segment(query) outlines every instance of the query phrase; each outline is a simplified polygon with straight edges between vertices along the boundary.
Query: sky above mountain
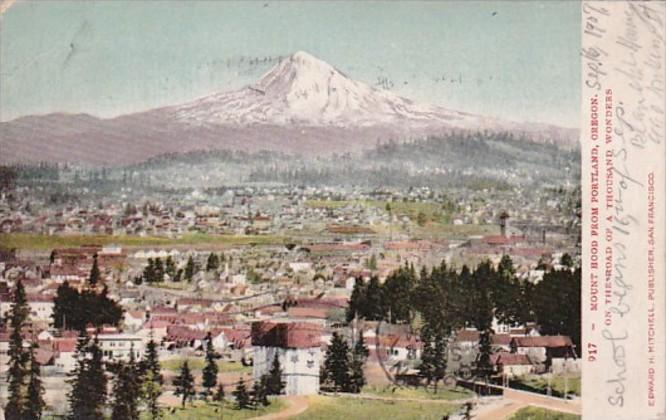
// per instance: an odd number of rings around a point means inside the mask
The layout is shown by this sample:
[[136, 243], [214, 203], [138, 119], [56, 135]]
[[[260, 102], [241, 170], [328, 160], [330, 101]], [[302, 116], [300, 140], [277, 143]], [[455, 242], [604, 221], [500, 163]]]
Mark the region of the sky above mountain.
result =
[[573, 127], [578, 126], [580, 22], [578, 2], [431, 2], [427, 3], [335, 2], [180, 2], [174, 1], [42, 2], [18, 1], [2, 13], [0, 24], [0, 121], [5, 121], [25, 115], [55, 112], [81, 112], [107, 117], [185, 102], [212, 93], [237, 89], [254, 82], [287, 55], [302, 49], [316, 55], [352, 78], [414, 100], [463, 111], [521, 121], [538, 121]]

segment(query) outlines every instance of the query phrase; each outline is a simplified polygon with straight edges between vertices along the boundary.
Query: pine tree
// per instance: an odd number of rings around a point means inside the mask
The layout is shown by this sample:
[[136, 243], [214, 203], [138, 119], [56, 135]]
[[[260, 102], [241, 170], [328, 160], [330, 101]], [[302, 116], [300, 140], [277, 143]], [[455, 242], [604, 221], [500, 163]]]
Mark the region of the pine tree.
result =
[[425, 378], [427, 386], [431, 384], [435, 376], [435, 352], [432, 340], [432, 334], [430, 329], [427, 325], [422, 328], [421, 335], [421, 339], [423, 346], [420, 363], [418, 367], [419, 375]]
[[139, 412], [138, 407], [141, 388], [140, 372], [135, 360], [133, 346], [130, 351], [130, 357], [128, 362], [119, 362], [114, 369], [116, 373], [113, 385], [113, 399], [111, 420], [139, 420]]
[[251, 402], [252, 406], [256, 409], [261, 405], [268, 406], [270, 403], [268, 399], [268, 388], [269, 376], [266, 374], [260, 377], [260, 379], [254, 382], [251, 393]]
[[147, 265], [144, 269], [143, 274], [144, 281], [147, 283], [152, 283], [156, 281], [155, 268], [155, 264], [152, 258], [148, 258]]
[[217, 255], [215, 253], [211, 252], [208, 257], [206, 267], [206, 271], [210, 271], [217, 270], [219, 266], [219, 259]]
[[165, 267], [165, 271], [170, 277], [173, 280], [176, 274], [177, 270], [177, 269], [172, 257], [170, 255], [166, 257]]
[[360, 393], [366, 382], [363, 367], [369, 354], [369, 350], [365, 345], [362, 331], [359, 331], [358, 339], [353, 347], [350, 366], [350, 392]]
[[77, 364], [68, 381], [72, 385], [68, 398], [70, 405], [69, 420], [95, 420], [103, 417], [103, 409], [106, 401], [107, 387], [107, 380], [102, 361], [102, 353], [96, 337], [91, 343], [85, 331], [81, 331], [77, 345]]
[[156, 259], [154, 263], [154, 281], [158, 283], [163, 282], [164, 278], [165, 270], [164, 265], [160, 257], [156, 258]]
[[268, 374], [267, 391], [269, 395], [280, 395], [283, 391], [285, 387], [285, 383], [282, 379], [283, 371], [280, 364], [279, 360], [279, 356], [276, 351], [272, 364], [271, 368]]
[[438, 382], [446, 377], [447, 359], [447, 346], [446, 337], [444, 336], [438, 331], [434, 337], [433, 366], [433, 377], [435, 385], [435, 394], [438, 389]]
[[358, 277], [355, 281], [354, 285], [346, 311], [346, 318], [347, 322], [350, 322], [357, 317], [364, 318], [367, 311], [366, 304], [367, 286], [362, 278]]
[[139, 364], [139, 368], [142, 378], [141, 399], [146, 408], [151, 420], [156, 420], [161, 418], [161, 411], [158, 402], [159, 397], [162, 393], [163, 378], [161, 374], [161, 369], [157, 352], [157, 346], [152, 336], [152, 331], [151, 336], [146, 348], [143, 359]]
[[224, 387], [222, 383], [221, 383], [219, 384], [218, 385], [217, 390], [214, 396], [214, 401], [221, 403], [224, 399], [225, 398], [225, 394]]
[[206, 390], [206, 397], [211, 394], [211, 390], [215, 387], [217, 383], [218, 367], [215, 357], [216, 356], [212, 341], [212, 337], [209, 331], [206, 337], [206, 344], [205, 365], [202, 373], [203, 379], [203, 385]]
[[236, 409], [243, 409], [250, 408], [250, 397], [247, 390], [243, 379], [241, 378], [232, 394], [235, 398], [236, 402]]
[[174, 394], [182, 397], [182, 405], [184, 409], [187, 400], [192, 400], [195, 393], [194, 383], [194, 379], [191, 373], [187, 359], [183, 364], [180, 371], [179, 376], [173, 380], [173, 385], [175, 386], [175, 390]]
[[377, 276], [372, 276], [367, 287], [365, 303], [363, 313], [363, 317], [368, 320], [380, 320], [384, 319], [386, 312], [384, 302], [383, 290], [381, 285]]
[[28, 381], [27, 396], [27, 403], [23, 411], [23, 415], [26, 420], [38, 420], [42, 418], [42, 413], [45, 407], [45, 402], [43, 398], [44, 389], [42, 384], [41, 375], [41, 366], [36, 359], [35, 350], [37, 346], [33, 344], [31, 347], [30, 358], [30, 372]]
[[333, 332], [331, 343], [326, 352], [324, 367], [324, 376], [333, 383], [336, 391], [340, 390], [347, 391], [350, 389], [349, 360], [349, 347], [345, 339], [336, 332]]
[[8, 402], [5, 408], [5, 416], [7, 420], [19, 420], [23, 418], [23, 410], [26, 404], [27, 391], [25, 386], [25, 382], [27, 371], [27, 366], [30, 356], [23, 347], [22, 329], [29, 315], [29, 311], [24, 288], [20, 279], [16, 283], [12, 299], [13, 304], [8, 317], [11, 331], [9, 339], [9, 348], [8, 355], [9, 357], [7, 379], [9, 384], [7, 389], [8, 395]]
[[193, 277], [195, 273], [195, 265], [192, 256], [190, 255], [187, 261], [184, 273], [184, 276], [187, 281], [192, 281]]
[[95, 287], [99, 281], [100, 279], [100, 271], [98, 265], [98, 258], [97, 254], [94, 254], [93, 259], [93, 264], [89, 275], [88, 282], [91, 287]]

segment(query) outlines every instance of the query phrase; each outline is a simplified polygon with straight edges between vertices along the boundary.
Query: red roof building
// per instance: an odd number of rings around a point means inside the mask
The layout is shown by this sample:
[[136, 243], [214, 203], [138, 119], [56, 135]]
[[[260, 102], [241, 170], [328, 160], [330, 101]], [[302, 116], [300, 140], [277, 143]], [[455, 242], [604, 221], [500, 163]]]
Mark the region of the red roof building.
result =
[[322, 328], [319, 324], [304, 322], [254, 322], [252, 325], [251, 337], [253, 346], [288, 348], [306, 348], [321, 347], [321, 342]]

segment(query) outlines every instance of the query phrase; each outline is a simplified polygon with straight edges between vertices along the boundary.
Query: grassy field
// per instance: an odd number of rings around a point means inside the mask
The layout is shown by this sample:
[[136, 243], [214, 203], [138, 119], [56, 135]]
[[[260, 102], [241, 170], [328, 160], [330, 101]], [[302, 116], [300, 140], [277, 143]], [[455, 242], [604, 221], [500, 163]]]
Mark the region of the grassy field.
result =
[[525, 407], [516, 412], [509, 420], [576, 420], [581, 419], [581, 416], [549, 410], [541, 408], [533, 407]]
[[267, 235], [218, 235], [194, 233], [175, 238], [148, 236], [144, 237], [127, 235], [118, 236], [106, 235], [47, 235], [20, 233], [11, 233], [9, 234], [0, 234], [0, 244], [7, 248], [28, 249], [50, 249], [58, 247], [77, 247], [83, 245], [103, 245], [112, 243], [130, 247], [165, 246], [188, 245], [209, 245], [213, 246], [240, 245], [246, 245], [255, 244], [260, 245], [281, 244], [285, 243], [286, 238], [281, 236]]
[[428, 221], [437, 222], [448, 222], [448, 212], [443, 209], [440, 204], [429, 202], [391, 202], [376, 200], [308, 200], [305, 205], [312, 208], [329, 209], [340, 209], [351, 205], [367, 207], [374, 207], [382, 210], [386, 210], [386, 205], [390, 204], [392, 214], [399, 216], [407, 216], [413, 220], [417, 220], [419, 213], [423, 213]]
[[[245, 373], [252, 373], [252, 366], [244, 366], [240, 363], [227, 361], [218, 361], [219, 372], [222, 373], [232, 372]], [[162, 360], [161, 362], [162, 369], [177, 372], [179, 371], [185, 359], [170, 359], [168, 360]], [[188, 359], [187, 357], [189, 368], [194, 371], [201, 371], [205, 364], [205, 359], [202, 357], [192, 357]]]
[[[421, 213], [425, 222], [424, 226], [412, 226], [409, 233], [412, 238], [465, 238], [471, 235], [487, 235], [499, 233], [499, 227], [495, 225], [476, 225], [472, 224], [462, 225], [451, 225], [451, 211], [444, 208], [441, 204], [429, 202], [390, 202], [375, 200], [358, 201], [340, 200], [307, 200], [306, 205], [313, 208], [332, 209], [338, 209], [348, 206], [357, 205], [385, 210], [387, 204], [390, 204], [392, 214], [401, 217], [406, 216], [413, 222], [417, 222]], [[398, 224], [391, 229], [393, 234], [404, 233]], [[381, 229], [376, 226], [371, 227], [380, 233], [386, 234], [389, 229]]]
[[[535, 389], [543, 391], [545, 394], [548, 384], [548, 379], [538, 376], [530, 376], [522, 379], [520, 382]], [[581, 380], [580, 376], [570, 376], [568, 379], [568, 393], [579, 396], [581, 395]], [[551, 378], [551, 387], [554, 392], [563, 395], [565, 390], [565, 380], [563, 376], [558, 375]]]
[[415, 402], [366, 400], [355, 398], [342, 397], [312, 396], [308, 400], [310, 407], [302, 414], [293, 418], [301, 420], [327, 420], [350, 419], [381, 419], [404, 420], [441, 420], [443, 416], [457, 411], [459, 406], [455, 404], [444, 404], [436, 402]]
[[363, 394], [368, 394], [391, 398], [407, 398], [422, 399], [445, 400], [459, 400], [473, 397], [475, 395], [470, 391], [459, 387], [451, 389], [440, 388], [436, 394], [431, 390], [427, 390], [422, 387], [415, 388], [411, 387], [379, 386], [370, 385], [363, 388]]
[[[256, 410], [239, 410], [235, 409], [232, 402], [226, 402], [222, 404], [198, 401], [190, 405], [188, 404], [185, 409], [177, 408], [172, 411], [169, 409], [163, 409], [163, 420], [189, 420], [193, 419], [202, 420], [214, 419], [237, 420], [252, 418], [280, 411], [286, 408], [286, 404], [279, 400], [272, 400], [271, 404], [266, 407], [261, 407]], [[144, 412], [141, 416], [141, 420], [146, 420], [149, 418]]]

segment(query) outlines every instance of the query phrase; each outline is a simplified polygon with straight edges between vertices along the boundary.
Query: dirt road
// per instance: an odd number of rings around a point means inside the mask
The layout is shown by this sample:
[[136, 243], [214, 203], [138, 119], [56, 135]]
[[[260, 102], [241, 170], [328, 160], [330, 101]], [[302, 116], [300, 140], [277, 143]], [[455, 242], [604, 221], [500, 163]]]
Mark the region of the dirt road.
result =
[[304, 396], [289, 396], [282, 399], [290, 405], [287, 408], [279, 412], [265, 415], [258, 417], [252, 419], [254, 420], [280, 420], [287, 419], [291, 417], [302, 413], [307, 410], [309, 405], [308, 398]]

